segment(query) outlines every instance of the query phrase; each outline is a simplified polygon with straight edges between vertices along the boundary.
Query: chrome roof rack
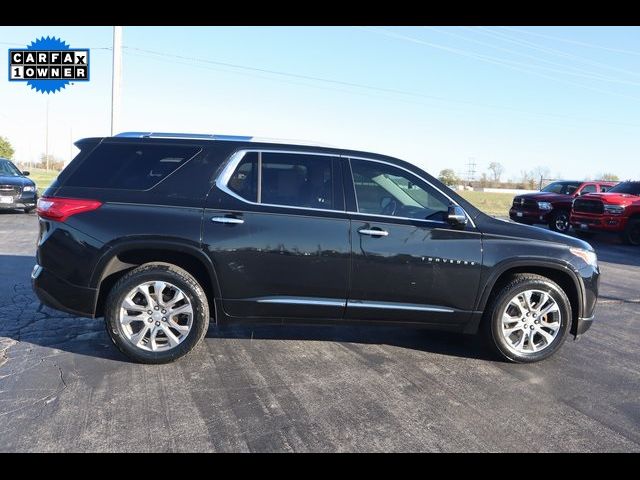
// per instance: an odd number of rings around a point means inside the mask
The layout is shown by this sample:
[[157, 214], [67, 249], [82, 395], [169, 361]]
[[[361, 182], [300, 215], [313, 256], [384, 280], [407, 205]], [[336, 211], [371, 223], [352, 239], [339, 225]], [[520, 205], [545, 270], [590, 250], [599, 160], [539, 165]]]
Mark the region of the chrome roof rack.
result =
[[317, 146], [336, 148], [335, 146], [323, 143], [300, 140], [284, 139], [259, 137], [235, 135], [205, 134], [182, 133], [160, 132], [123, 132], [115, 135], [114, 137], [125, 138], [149, 138], [180, 139], [203, 140], [233, 141], [242, 142], [248, 142], [271, 143]]

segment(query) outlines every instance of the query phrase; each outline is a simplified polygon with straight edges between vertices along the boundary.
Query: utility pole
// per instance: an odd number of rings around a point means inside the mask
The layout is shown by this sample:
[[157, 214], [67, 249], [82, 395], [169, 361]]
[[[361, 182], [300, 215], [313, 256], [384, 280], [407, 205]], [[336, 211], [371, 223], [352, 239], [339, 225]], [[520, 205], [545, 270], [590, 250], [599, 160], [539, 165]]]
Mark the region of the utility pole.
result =
[[112, 67], [112, 95], [111, 118], [111, 136], [115, 135], [118, 125], [120, 110], [121, 86], [122, 58], [122, 26], [113, 26]]
[[49, 170], [49, 100], [47, 97], [46, 106], [46, 115], [45, 138], [45, 152], [46, 170]]
[[470, 185], [472, 183], [471, 182], [475, 180], [476, 166], [475, 158], [471, 157], [470, 157], [468, 162], [467, 165], [467, 180]]

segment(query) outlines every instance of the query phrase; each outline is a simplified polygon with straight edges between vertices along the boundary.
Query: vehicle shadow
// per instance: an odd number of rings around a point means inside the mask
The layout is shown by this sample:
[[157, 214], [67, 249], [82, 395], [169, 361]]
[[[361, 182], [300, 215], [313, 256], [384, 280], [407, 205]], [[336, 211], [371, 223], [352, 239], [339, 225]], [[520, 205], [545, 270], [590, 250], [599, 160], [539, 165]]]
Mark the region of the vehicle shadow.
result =
[[207, 332], [207, 339], [219, 338], [228, 339], [263, 340], [316, 341], [373, 345], [383, 345], [450, 356], [485, 360], [496, 360], [478, 335], [470, 335], [419, 328], [400, 326], [362, 326], [340, 325], [270, 325], [242, 323], [243, 324], [232, 324], [212, 325]]
[[[103, 319], [77, 317], [43, 306], [32, 291], [28, 275], [36, 260], [32, 256], [0, 255], [0, 265], [5, 275], [0, 276], [0, 344], [6, 339], [78, 354], [118, 361], [129, 361], [113, 345], [105, 330]], [[245, 323], [218, 325], [212, 322], [204, 342], [214, 342], [218, 339], [274, 340], [289, 341], [318, 341], [351, 344], [384, 345], [458, 357], [492, 360], [491, 354], [479, 337], [475, 336], [416, 328], [396, 326], [305, 325]]]

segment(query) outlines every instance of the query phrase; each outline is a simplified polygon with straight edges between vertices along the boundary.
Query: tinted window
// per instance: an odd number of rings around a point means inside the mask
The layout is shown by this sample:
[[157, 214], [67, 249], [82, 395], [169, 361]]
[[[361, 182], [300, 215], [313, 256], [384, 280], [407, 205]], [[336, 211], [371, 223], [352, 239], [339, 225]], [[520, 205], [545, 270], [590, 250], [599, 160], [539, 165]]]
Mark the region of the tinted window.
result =
[[12, 162], [5, 160], [0, 159], [0, 175], [7, 176], [20, 176], [21, 174], [18, 169], [14, 166]]
[[611, 187], [607, 185], [600, 185], [600, 191], [604, 193], [605, 192], [609, 191], [609, 189], [613, 187]]
[[147, 190], [157, 184], [195, 155], [200, 149], [196, 147], [190, 147], [167, 145], [104, 144], [100, 144], [69, 177], [65, 182], [66, 186], [143, 190]]
[[609, 190], [610, 193], [624, 193], [634, 195], [640, 195], [640, 182], [621, 182]]
[[332, 209], [333, 188], [331, 162], [331, 157], [315, 155], [266, 153], [262, 153], [262, 176], [261, 203], [327, 209]]
[[257, 202], [257, 176], [258, 154], [255, 152], [251, 152], [246, 154], [243, 158], [228, 182], [227, 187], [232, 191], [249, 201]]
[[581, 183], [575, 182], [555, 182], [548, 185], [541, 190], [542, 192], [546, 192], [571, 195], [577, 190]]
[[596, 186], [597, 185], [592, 184], [588, 184], [583, 187], [580, 193], [583, 194], [591, 193], [595, 193], [597, 191]]
[[351, 164], [354, 180], [358, 209], [362, 213], [444, 221], [448, 210], [449, 200], [418, 177], [398, 168], [381, 163], [359, 160], [351, 160]]

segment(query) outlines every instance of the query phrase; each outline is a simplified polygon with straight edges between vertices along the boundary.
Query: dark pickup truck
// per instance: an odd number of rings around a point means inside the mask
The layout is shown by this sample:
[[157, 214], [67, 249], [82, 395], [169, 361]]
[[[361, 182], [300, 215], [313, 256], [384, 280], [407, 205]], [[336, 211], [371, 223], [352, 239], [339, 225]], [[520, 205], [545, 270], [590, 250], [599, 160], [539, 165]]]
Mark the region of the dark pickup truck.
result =
[[547, 224], [551, 230], [566, 234], [570, 228], [570, 214], [573, 200], [579, 196], [590, 193], [604, 193], [614, 186], [618, 182], [600, 181], [557, 181], [546, 186], [541, 191], [520, 195], [515, 197], [509, 213], [511, 219], [519, 223], [530, 224]]

